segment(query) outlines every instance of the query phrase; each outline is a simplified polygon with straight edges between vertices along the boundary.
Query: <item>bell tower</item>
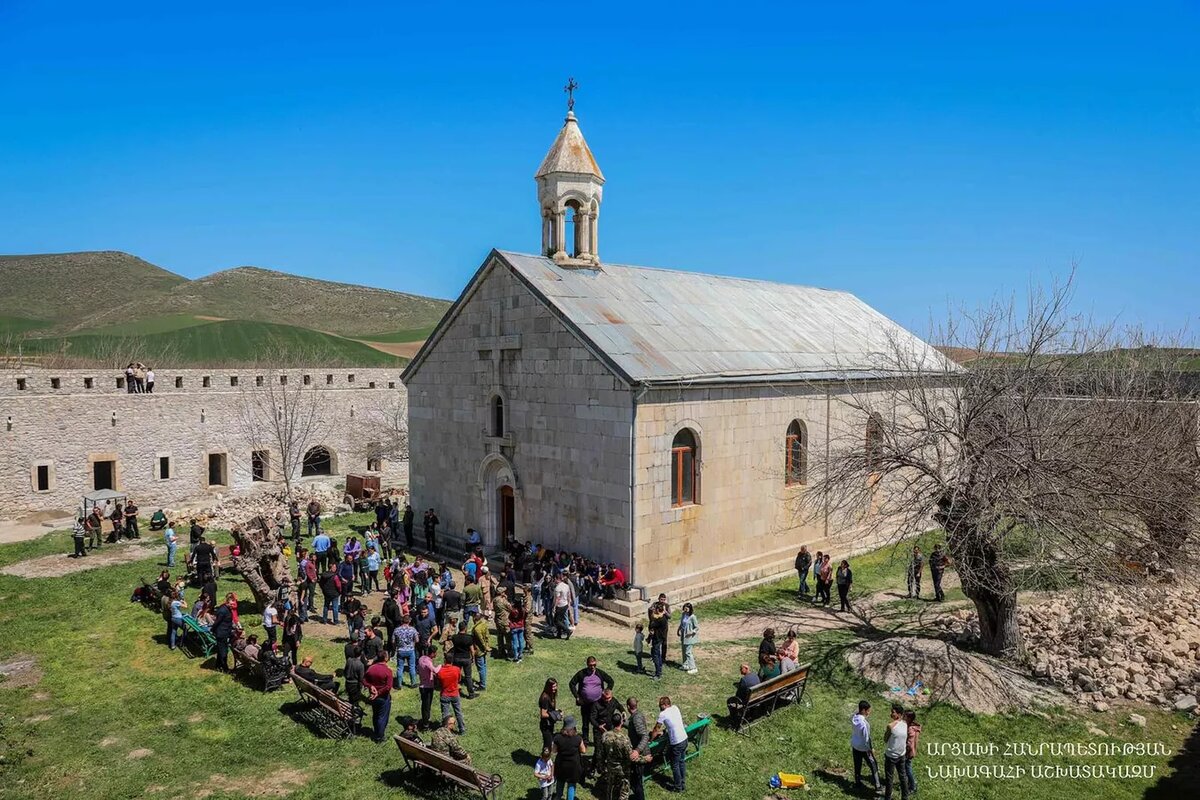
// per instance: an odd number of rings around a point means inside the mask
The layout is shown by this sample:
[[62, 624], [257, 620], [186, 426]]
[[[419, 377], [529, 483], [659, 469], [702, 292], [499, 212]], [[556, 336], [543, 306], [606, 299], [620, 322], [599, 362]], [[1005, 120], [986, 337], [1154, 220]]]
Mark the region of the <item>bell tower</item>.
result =
[[597, 163], [584, 138], [573, 110], [573, 92], [578, 86], [572, 77], [564, 90], [568, 93], [568, 113], [562, 127], [535, 175], [542, 218], [542, 254], [566, 266], [594, 267], [599, 265], [598, 248], [598, 220], [604, 178]]

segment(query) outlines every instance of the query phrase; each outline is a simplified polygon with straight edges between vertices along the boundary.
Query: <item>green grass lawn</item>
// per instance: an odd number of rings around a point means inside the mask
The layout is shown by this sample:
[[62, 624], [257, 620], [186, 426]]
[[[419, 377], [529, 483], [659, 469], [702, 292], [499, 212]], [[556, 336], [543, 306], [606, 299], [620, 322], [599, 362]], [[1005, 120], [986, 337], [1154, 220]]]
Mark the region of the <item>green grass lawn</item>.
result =
[[[165, 646], [162, 618], [128, 599], [140, 576], [155, 577], [163, 556], [92, 570], [59, 579], [28, 580], [0, 575], [0, 661], [19, 653], [34, 655], [44, 675], [28, 688], [0, 688], [0, 798], [193, 798], [204, 789], [210, 798], [238, 798], [280, 787], [301, 798], [432, 797], [428, 784], [404, 782], [399, 772], [402, 760], [393, 743], [378, 747], [365, 738], [341, 742], [320, 738], [295, 717], [296, 697], [290, 686], [267, 696]], [[569, 642], [537, 640], [536, 653], [520, 665], [493, 663], [486, 694], [464, 704], [470, 730], [463, 740], [477, 765], [505, 776], [504, 798], [536, 798], [531, 763], [539, 742], [535, 701], [546, 676], [555, 676], [564, 685], [590, 654], [616, 677], [618, 696], [635, 695], [651, 710], [659, 693], [674, 696], [689, 720], [702, 712], [721, 717], [738, 662], [753, 658], [756, 639], [704, 643], [699, 649], [700, 674], [692, 677], [670, 668], [661, 683], [631, 672], [632, 659], [623, 644], [576, 637]], [[814, 661], [813, 676], [801, 706], [779, 711], [742, 738], [718, 726], [701, 758], [689, 762], [688, 794], [698, 798], [762, 798], [770, 775], [779, 770], [803, 773], [811, 780], [813, 799], [845, 797], [845, 779], [837, 774], [849, 764], [849, 717], [859, 697], [878, 697], [878, 690], [852, 672], [839, 655], [851, 636], [838, 631], [804, 639], [804, 657]], [[1054, 711], [1045, 718], [1029, 715], [976, 717], [945, 705], [922, 712], [925, 743], [988, 742], [1088, 742], [1087, 725], [1096, 723], [1122, 742], [1159, 742], [1177, 749], [1188, 733], [1185, 717], [1146, 710], [1147, 729], [1121, 724], [1126, 715]], [[953, 800], [983, 798], [1078, 798], [1081, 791], [1102, 798], [1140, 798], [1152, 780], [1087, 782], [982, 779], [942, 780], [921, 775], [921, 797]], [[1015, 760], [921, 755], [921, 766], [940, 767], [1033, 762], [1064, 765], [1100, 761], [1167, 765], [1168, 758], [1092, 759], [1048, 756]], [[36, 541], [0, 546], [0, 565], [69, 549], [69, 535], [59, 531]], [[342, 664], [342, 642], [310, 638], [301, 649], [314, 655], [319, 669], [331, 671]], [[393, 701], [393, 715], [414, 714], [420, 706], [417, 691], [405, 689]], [[868, 586], [873, 569], [886, 580], [886, 556], [874, 554], [857, 560]], [[702, 621], [736, 607], [732, 599], [700, 608]], [[366, 520], [359, 514], [334, 522], [336, 531]], [[260, 618], [246, 610], [241, 620], [251, 631]], [[244, 589], [238, 578], [223, 580], [221, 588]], [[648, 797], [668, 796], [654, 784]], [[881, 698], [875, 730], [883, 728]], [[1169, 796], [1186, 798], [1193, 785]]]
[[[165, 329], [160, 331], [140, 331], [141, 323], [135, 323], [125, 333], [118, 327], [106, 334], [76, 334], [68, 336], [29, 339], [23, 344], [27, 353], [65, 352], [68, 356], [84, 358], [103, 358], [119, 351], [147, 363], [165, 363], [187, 365], [252, 363], [271, 352], [283, 352], [296, 363], [317, 363], [365, 366], [397, 366], [405, 363], [404, 359], [382, 352], [360, 342], [297, 326], [239, 320], [202, 321], [198, 324]], [[179, 324], [179, 319], [157, 318], [148, 322], [158, 325]]]

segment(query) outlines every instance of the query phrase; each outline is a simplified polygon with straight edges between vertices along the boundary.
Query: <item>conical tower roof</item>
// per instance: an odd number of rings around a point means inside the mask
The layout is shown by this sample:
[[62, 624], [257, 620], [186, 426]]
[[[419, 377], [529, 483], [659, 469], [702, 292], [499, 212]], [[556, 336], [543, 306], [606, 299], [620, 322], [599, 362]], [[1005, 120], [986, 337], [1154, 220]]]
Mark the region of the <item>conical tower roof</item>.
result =
[[591, 175], [603, 182], [604, 178], [594, 157], [583, 136], [573, 111], [569, 111], [564, 124], [535, 175], [537, 179], [552, 173], [569, 173]]

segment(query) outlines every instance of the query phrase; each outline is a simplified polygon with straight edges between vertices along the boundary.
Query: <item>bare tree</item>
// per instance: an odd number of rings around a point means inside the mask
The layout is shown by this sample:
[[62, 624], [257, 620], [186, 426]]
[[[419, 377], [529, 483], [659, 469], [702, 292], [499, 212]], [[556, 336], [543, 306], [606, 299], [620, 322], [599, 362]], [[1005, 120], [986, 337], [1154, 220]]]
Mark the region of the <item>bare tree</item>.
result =
[[368, 411], [366, 430], [369, 440], [366, 447], [368, 460], [376, 459], [403, 462], [409, 459], [409, 446], [406, 393], [402, 392], [392, 392], [379, 406]]
[[[992, 304], [978, 313], [955, 315], [935, 336], [941, 352], [910, 337], [895, 334], [871, 371], [874, 380], [847, 382], [838, 397], [842, 412], [833, 414], [829, 455], [813, 454], [808, 490], [797, 498], [801, 515], [828, 512], [847, 532], [898, 539], [936, 526], [942, 528], [965, 594], [977, 608], [984, 650], [1009, 657], [1024, 653], [1017, 612], [1017, 590], [1022, 587], [1018, 553], [1033, 554], [1042, 567], [1073, 570], [1097, 581], [1167, 546], [1178, 556], [1191, 531], [1200, 477], [1197, 461], [1195, 405], [1185, 401], [1177, 350], [1146, 346], [1138, 334], [1120, 334], [1069, 312], [1070, 281], [1045, 292], [1033, 291], [1022, 309], [1014, 302]], [[963, 366], [941, 356], [951, 352]]]
[[[254, 383], [241, 386], [237, 421], [240, 437], [251, 452], [250, 468], [253, 479], [283, 484], [287, 497], [292, 498], [294, 482], [302, 473], [305, 456], [311, 445], [320, 441], [326, 430], [321, 391], [311, 386], [305, 386], [299, 377], [278, 369], [262, 369], [261, 382], [256, 378]], [[258, 461], [255, 452], [265, 452], [267, 463]], [[269, 462], [278, 459], [276, 465]]]

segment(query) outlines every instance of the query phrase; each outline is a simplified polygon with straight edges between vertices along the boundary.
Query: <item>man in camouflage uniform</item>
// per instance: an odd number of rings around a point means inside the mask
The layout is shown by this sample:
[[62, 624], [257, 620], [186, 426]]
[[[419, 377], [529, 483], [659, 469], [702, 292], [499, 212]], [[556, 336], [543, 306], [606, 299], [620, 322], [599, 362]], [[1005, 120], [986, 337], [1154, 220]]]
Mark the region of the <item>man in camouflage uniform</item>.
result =
[[511, 657], [511, 639], [508, 627], [509, 623], [509, 602], [504, 592], [497, 592], [492, 604], [497, 634], [497, 649], [498, 657], [503, 659]]
[[456, 725], [456, 721], [454, 715], [448, 715], [443, 718], [443, 724], [433, 734], [430, 741], [430, 749], [467, 764], [471, 764], [471, 757], [463, 747], [454, 732]]
[[628, 735], [624, 729], [623, 715], [618, 713], [612, 717], [612, 726], [601, 738], [597, 756], [597, 774], [604, 785], [604, 800], [629, 800], [631, 795], [630, 774], [632, 746]]

